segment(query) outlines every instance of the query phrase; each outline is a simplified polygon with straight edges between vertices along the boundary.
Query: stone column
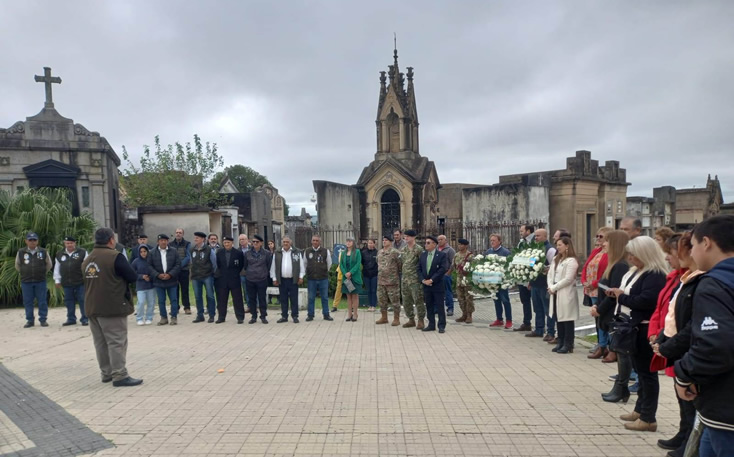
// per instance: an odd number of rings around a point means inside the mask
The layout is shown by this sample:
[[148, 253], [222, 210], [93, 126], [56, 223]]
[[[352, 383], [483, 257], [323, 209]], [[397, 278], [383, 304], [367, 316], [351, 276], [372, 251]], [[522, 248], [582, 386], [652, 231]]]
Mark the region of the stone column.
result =
[[401, 118], [399, 121], [399, 129], [400, 147], [400, 151], [402, 151], [406, 149], [406, 141], [407, 137], [406, 132], [405, 120]]

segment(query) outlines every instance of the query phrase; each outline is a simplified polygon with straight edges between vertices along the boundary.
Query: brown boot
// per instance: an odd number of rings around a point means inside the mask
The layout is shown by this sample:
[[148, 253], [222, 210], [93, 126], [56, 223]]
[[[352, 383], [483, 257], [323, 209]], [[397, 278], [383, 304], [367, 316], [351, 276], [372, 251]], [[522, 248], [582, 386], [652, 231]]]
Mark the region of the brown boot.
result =
[[391, 325], [394, 326], [399, 326], [400, 324], [400, 310], [399, 306], [400, 305], [396, 306], [393, 312], [394, 316], [394, 317], [393, 321]]
[[639, 419], [640, 417], [640, 413], [633, 411], [630, 413], [624, 414], [619, 416], [620, 419], [624, 421], [633, 422]]
[[611, 351], [608, 352], [608, 353], [602, 360], [603, 363], [613, 363], [617, 362], [617, 356], [615, 352]]
[[416, 325], [415, 320], [412, 318], [410, 318], [409, 321], [401, 326], [404, 328], [408, 328], [415, 327]]
[[657, 429], [657, 425], [655, 421], [650, 423], [640, 420], [642, 419], [638, 419], [633, 422], [624, 424], [624, 426], [627, 430], [638, 431], [646, 431], [655, 432]]
[[376, 321], [376, 324], [387, 324], [388, 322], [388, 314], [387, 310], [381, 310], [381, 317], [380, 319]]
[[467, 317], [466, 313], [462, 313], [462, 316], [456, 319], [455, 318], [455, 322], [465, 322], [467, 318]]
[[472, 317], [473, 313], [474, 312], [467, 312], [466, 314], [466, 318], [464, 322], [467, 324], [471, 324], [473, 321]]
[[587, 356], [588, 359], [599, 359], [603, 357], [604, 353], [604, 349], [600, 347], [596, 347], [598, 348], [592, 353], [588, 355]]
[[424, 320], [423, 318], [419, 318], [416, 325], [416, 330], [421, 330], [425, 327]]

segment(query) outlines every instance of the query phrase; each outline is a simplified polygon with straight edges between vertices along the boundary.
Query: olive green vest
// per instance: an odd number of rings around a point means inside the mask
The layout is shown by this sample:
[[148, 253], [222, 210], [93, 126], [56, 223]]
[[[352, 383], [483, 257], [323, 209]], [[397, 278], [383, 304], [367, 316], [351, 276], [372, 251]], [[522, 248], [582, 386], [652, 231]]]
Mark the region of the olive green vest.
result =
[[117, 250], [101, 245], [95, 245], [93, 250], [83, 262], [82, 267], [85, 289], [85, 304], [86, 314], [90, 317], [124, 317], [133, 313], [134, 309], [128, 295], [128, 285], [125, 279], [116, 275], [114, 266], [116, 257], [120, 254]]

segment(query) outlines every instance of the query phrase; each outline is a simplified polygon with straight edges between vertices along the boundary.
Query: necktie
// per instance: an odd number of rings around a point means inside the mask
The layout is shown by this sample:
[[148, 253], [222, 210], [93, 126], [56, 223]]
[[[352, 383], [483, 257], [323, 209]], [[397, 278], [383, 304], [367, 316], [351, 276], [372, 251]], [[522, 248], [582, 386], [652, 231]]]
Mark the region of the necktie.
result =
[[430, 272], [431, 267], [434, 253], [434, 251], [430, 251], [428, 254], [427, 261], [427, 272]]

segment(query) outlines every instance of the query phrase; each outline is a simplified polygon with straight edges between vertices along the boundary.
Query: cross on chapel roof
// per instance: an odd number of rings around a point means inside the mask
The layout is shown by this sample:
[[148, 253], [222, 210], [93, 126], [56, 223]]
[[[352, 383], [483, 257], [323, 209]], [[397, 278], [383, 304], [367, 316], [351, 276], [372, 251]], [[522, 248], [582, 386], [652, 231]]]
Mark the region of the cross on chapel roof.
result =
[[44, 76], [33, 75], [36, 82], [45, 82], [45, 90], [46, 96], [45, 107], [52, 108], [54, 107], [52, 97], [52, 89], [51, 84], [56, 83], [60, 84], [62, 81], [60, 77], [51, 77], [51, 67], [44, 67]]

